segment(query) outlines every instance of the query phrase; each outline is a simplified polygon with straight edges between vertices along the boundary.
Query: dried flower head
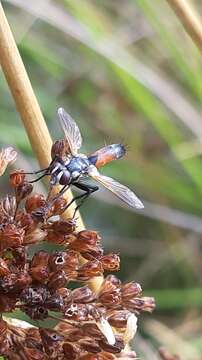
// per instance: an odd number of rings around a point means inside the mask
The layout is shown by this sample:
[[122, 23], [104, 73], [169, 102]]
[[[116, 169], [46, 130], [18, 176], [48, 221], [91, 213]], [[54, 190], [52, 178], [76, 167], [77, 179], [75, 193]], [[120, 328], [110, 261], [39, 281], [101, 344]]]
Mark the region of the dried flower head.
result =
[[[101, 239], [97, 232], [90, 230], [77, 231], [76, 221], [72, 219], [63, 219], [62, 214], [67, 204], [66, 200], [61, 197], [57, 197], [53, 200], [40, 194], [32, 192], [33, 186], [27, 182], [23, 169], [10, 173], [10, 182], [14, 192], [14, 196], [7, 196], [0, 201], [0, 311], [5, 313], [19, 309], [29, 316], [32, 320], [42, 320], [55, 317], [61, 320], [54, 329], [27, 326], [23, 326], [0, 319], [0, 355], [12, 360], [29, 359], [56, 359], [95, 360], [136, 359], [135, 351], [125, 351], [125, 346], [134, 338], [137, 327], [137, 315], [142, 311], [152, 311], [155, 305], [152, 297], [142, 297], [142, 290], [139, 284], [134, 281], [123, 285], [118, 277], [111, 275], [106, 276], [97, 294], [90, 287], [88, 281], [107, 272], [119, 271], [120, 259], [117, 254], [105, 254], [101, 244]], [[30, 256], [29, 247], [33, 244], [40, 244], [45, 241], [53, 243], [55, 251], [37, 250]], [[59, 141], [54, 144], [52, 150], [53, 155], [67, 153], [66, 143]], [[4, 165], [16, 157], [8, 150], [1, 155], [4, 160]], [[71, 283], [76, 281], [79, 286], [71, 290]], [[81, 264], [81, 256], [85, 259]]]

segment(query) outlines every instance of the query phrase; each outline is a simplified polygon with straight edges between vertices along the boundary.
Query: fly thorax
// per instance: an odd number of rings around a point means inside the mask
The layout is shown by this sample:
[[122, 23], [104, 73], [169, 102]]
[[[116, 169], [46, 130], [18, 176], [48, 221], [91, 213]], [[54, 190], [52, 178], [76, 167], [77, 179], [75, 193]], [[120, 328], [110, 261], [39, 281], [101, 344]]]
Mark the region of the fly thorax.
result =
[[66, 166], [68, 170], [69, 170], [71, 174], [74, 179], [79, 177], [81, 175], [87, 172], [87, 170], [90, 164], [88, 159], [87, 156], [83, 155], [77, 155], [79, 156], [72, 157], [72, 158], [68, 165]]
[[71, 174], [73, 180], [74, 180], [78, 179], [81, 175], [81, 172], [79, 171], [73, 171]]

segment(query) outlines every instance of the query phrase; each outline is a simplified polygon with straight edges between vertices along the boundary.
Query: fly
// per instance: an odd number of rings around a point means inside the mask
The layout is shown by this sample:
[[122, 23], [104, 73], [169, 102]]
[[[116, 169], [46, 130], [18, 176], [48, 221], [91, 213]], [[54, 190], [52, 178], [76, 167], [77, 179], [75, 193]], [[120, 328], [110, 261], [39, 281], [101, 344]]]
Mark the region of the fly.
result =
[[88, 196], [100, 188], [97, 186], [87, 184], [82, 181], [83, 178], [90, 177], [97, 181], [117, 196], [121, 200], [131, 206], [139, 209], [144, 208], [144, 206], [138, 197], [128, 188], [110, 177], [102, 175], [98, 170], [99, 168], [113, 160], [116, 160], [124, 156], [126, 151], [124, 146], [121, 144], [112, 144], [104, 147], [98, 150], [94, 153], [88, 156], [79, 152], [82, 145], [82, 137], [79, 129], [75, 121], [71, 117], [63, 108], [58, 108], [58, 118], [63, 131], [68, 148], [64, 156], [55, 155], [51, 163], [46, 169], [37, 171], [34, 173], [43, 173], [40, 177], [32, 182], [37, 181], [47, 175], [49, 175], [51, 185], [56, 185], [58, 184], [63, 186], [59, 193], [60, 195], [64, 194], [71, 185], [73, 185], [84, 192], [81, 195], [75, 196], [68, 205], [68, 207], [76, 200], [80, 200], [80, 203], [76, 207], [75, 212], [82, 204]]

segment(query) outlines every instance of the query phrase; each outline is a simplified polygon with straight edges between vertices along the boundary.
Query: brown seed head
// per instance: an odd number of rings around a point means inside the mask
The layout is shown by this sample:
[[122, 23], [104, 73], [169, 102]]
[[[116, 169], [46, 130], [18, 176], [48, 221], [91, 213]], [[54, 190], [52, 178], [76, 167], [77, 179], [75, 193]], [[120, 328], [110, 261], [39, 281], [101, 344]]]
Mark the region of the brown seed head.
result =
[[13, 295], [9, 295], [1, 294], [0, 299], [0, 311], [1, 313], [6, 312], [11, 312], [16, 309], [15, 308], [17, 300], [17, 295], [11, 294]]
[[78, 345], [77, 344], [73, 344], [71, 343], [65, 342], [63, 346], [63, 350], [65, 355], [65, 359], [69, 360], [73, 360], [78, 359], [79, 353], [80, 353], [80, 349]]
[[89, 353], [93, 353], [95, 354], [100, 352], [101, 350], [101, 348], [95, 340], [96, 339], [85, 339], [85, 338], [80, 340], [79, 339], [78, 344], [82, 351], [87, 351]]
[[102, 349], [102, 350], [106, 351], [110, 353], [120, 353], [124, 348], [125, 347], [124, 342], [121, 336], [116, 335], [115, 337], [116, 341], [114, 345], [110, 345], [105, 338], [99, 341], [99, 344]]
[[116, 254], [110, 254], [108, 255], [102, 256], [100, 260], [102, 263], [103, 267], [105, 271], [118, 271], [120, 268], [120, 259], [118, 255]]
[[21, 306], [21, 310], [25, 312], [31, 319], [36, 320], [43, 320], [48, 317], [48, 312], [47, 308], [43, 305], [36, 305], [31, 307], [26, 305], [22, 305], [24, 306]]
[[24, 304], [32, 306], [37, 305], [43, 305], [50, 294], [46, 287], [42, 286], [31, 286], [24, 289], [23, 290], [20, 295], [20, 299]]
[[49, 253], [43, 250], [36, 252], [32, 259], [31, 263], [31, 267], [40, 266], [46, 266], [48, 265], [49, 257], [50, 256]]
[[23, 243], [24, 237], [24, 230], [18, 227], [14, 224], [8, 224], [1, 230], [0, 231], [0, 251], [2, 251], [8, 248], [14, 248], [19, 246]]
[[25, 182], [15, 187], [16, 200], [18, 204], [21, 200], [22, 200], [26, 198], [32, 191], [33, 187], [32, 184], [28, 183], [29, 182]]
[[27, 262], [27, 250], [25, 246], [20, 246], [11, 250], [12, 256], [12, 265], [21, 270], [22, 269], [24, 269]]
[[6, 355], [8, 351], [10, 346], [8, 336], [8, 326], [6, 322], [1, 317], [0, 322], [0, 354], [2, 355]]
[[2, 224], [3, 222], [7, 223], [11, 220], [12, 220], [15, 214], [16, 210], [16, 198], [12, 196], [8, 195], [5, 198], [0, 201], [0, 217]]
[[50, 274], [50, 270], [48, 264], [49, 259], [49, 255], [47, 252], [43, 251], [40, 251], [34, 255], [31, 262], [30, 271], [32, 278], [37, 281], [43, 284], [44, 283], [46, 283], [48, 279]]
[[95, 319], [100, 317], [100, 314], [95, 305], [91, 304], [79, 304], [73, 303], [65, 309], [65, 313], [64, 314], [66, 319], [80, 322], [81, 321], [90, 321], [95, 320]]
[[59, 293], [55, 292], [55, 293], [49, 295], [49, 297], [47, 299], [45, 304], [48, 309], [48, 310], [55, 311], [59, 311], [63, 312], [66, 305], [64, 301], [64, 299]]
[[46, 206], [46, 201], [43, 195], [41, 194], [34, 193], [34, 194], [29, 195], [26, 200], [25, 204], [25, 208], [28, 213], [30, 213], [42, 207], [42, 208]]
[[42, 341], [45, 351], [47, 355], [51, 355], [51, 359], [52, 358], [58, 359], [59, 355], [62, 351], [63, 340], [63, 336], [58, 333], [57, 331], [49, 329], [41, 328], [39, 328], [39, 330]]
[[67, 275], [70, 275], [72, 271], [74, 271], [73, 272], [77, 270], [79, 266], [79, 254], [76, 252], [72, 250], [68, 251], [60, 251], [50, 255], [49, 260], [49, 266], [52, 272], [53, 271], [64, 270]]
[[52, 231], [50, 231], [48, 230], [46, 238], [47, 241], [54, 244], [61, 245], [65, 245], [67, 241], [66, 238], [66, 236], [58, 232]]
[[78, 303], [90, 303], [96, 300], [96, 294], [92, 292], [92, 291], [88, 286], [84, 286], [79, 288], [78, 288], [72, 291], [72, 296], [73, 302]]
[[100, 240], [100, 238], [96, 231], [88, 230], [84, 230], [80, 231], [77, 235], [77, 238], [82, 241], [85, 242], [87, 242], [89, 244], [94, 244], [94, 245], [98, 243]]
[[131, 313], [127, 310], [112, 310], [108, 312], [107, 313], [107, 319], [111, 326], [115, 327], [116, 328], [125, 328], [127, 324], [127, 320], [128, 318]]
[[19, 292], [26, 287], [31, 284], [32, 280], [29, 274], [25, 271], [21, 271], [17, 273], [12, 273], [7, 276], [6, 276], [0, 280], [0, 291], [2, 291], [5, 293], [11, 293], [11, 292], [15, 293]]
[[84, 280], [88, 280], [88, 279], [96, 276], [100, 276], [102, 275], [104, 270], [103, 271], [102, 263], [98, 260], [92, 260], [94, 261], [89, 261], [87, 262], [79, 268], [78, 273], [78, 279], [83, 281]]
[[129, 310], [133, 312], [139, 312], [144, 311], [151, 312], [154, 310], [155, 306], [155, 302], [154, 298], [150, 297], [145, 297], [137, 298], [138, 297], [131, 299], [127, 301], [123, 302], [124, 307], [125, 307]]
[[63, 234], [64, 235], [70, 234], [75, 230], [76, 226], [76, 224], [74, 220], [70, 219], [71, 220], [64, 220], [54, 221], [49, 227], [48, 225], [48, 230], [51, 231]]
[[[48, 286], [52, 291], [60, 288], [64, 288], [68, 283], [70, 279], [66, 274], [64, 270], [59, 270], [56, 272], [52, 272], [49, 278], [48, 285]], [[76, 279], [76, 276], [75, 277]]]
[[43, 351], [40, 350], [35, 347], [35, 348], [28, 347], [24, 347], [23, 350], [23, 355], [21, 352], [22, 356], [21, 354], [21, 359], [38, 360], [48, 360], [48, 356], [47, 358]]
[[39, 243], [40, 242], [44, 240], [47, 234], [47, 232], [39, 228], [37, 228], [27, 234], [25, 234], [23, 242], [24, 245], [33, 244]]
[[10, 182], [11, 186], [16, 187], [23, 184], [25, 181], [25, 175], [24, 170], [16, 170], [10, 173]]
[[60, 288], [57, 290], [57, 294], [59, 294], [63, 299], [64, 305], [66, 306], [70, 304], [71, 301], [72, 303], [72, 294], [71, 290], [70, 290], [66, 288]]
[[115, 284], [107, 279], [104, 280], [99, 293], [99, 299], [101, 303], [105, 306], [113, 308], [116, 308], [120, 306], [122, 301], [121, 292], [121, 288], [120, 286]]
[[113, 285], [120, 286], [121, 286], [121, 280], [119, 279], [114, 275], [108, 275], [105, 279], [106, 281], [110, 281]]
[[0, 278], [1, 278], [9, 274], [10, 274], [10, 269], [9, 269], [7, 261], [3, 260], [5, 259], [0, 258]]
[[18, 211], [16, 218], [16, 222], [18, 222], [20, 227], [24, 229], [26, 234], [31, 232], [35, 229], [37, 225], [30, 213], [27, 213], [23, 211]]
[[122, 293], [123, 301], [127, 301], [141, 295], [142, 290], [140, 284], [133, 281], [132, 282], [125, 284], [122, 285]]
[[65, 208], [67, 205], [67, 200], [63, 197], [61, 196], [55, 200], [53, 205], [52, 206], [50, 210], [50, 216], [53, 215], [59, 215], [63, 213], [65, 209]]
[[99, 245], [99, 238], [96, 232], [84, 230], [84, 231], [79, 232], [75, 237], [75, 238], [70, 241], [69, 246], [70, 249], [80, 252], [82, 256], [89, 260], [95, 258], [100, 258], [103, 254], [103, 250]]

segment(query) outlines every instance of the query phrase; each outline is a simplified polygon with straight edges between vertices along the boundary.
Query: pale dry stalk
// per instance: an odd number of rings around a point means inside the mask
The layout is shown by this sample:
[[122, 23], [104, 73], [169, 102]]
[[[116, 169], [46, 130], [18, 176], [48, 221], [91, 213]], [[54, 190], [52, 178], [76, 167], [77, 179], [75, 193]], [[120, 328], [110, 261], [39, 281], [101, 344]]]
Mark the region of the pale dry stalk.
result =
[[[19, 52], [2, 6], [0, 2], [0, 61], [3, 71], [16, 104], [17, 108], [22, 120], [29, 138], [32, 147], [41, 167], [44, 168], [49, 165], [51, 158], [51, 151], [52, 141], [43, 116], [28, 76]], [[90, 285], [93, 290], [98, 290], [103, 279], [100, 277], [90, 281]], [[77, 213], [77, 230], [79, 231], [85, 228], [81, 217], [79, 213]], [[67, 218], [71, 217], [74, 209], [71, 206], [71, 210], [69, 209], [64, 213], [64, 217]], [[69, 190], [66, 194], [69, 201], [72, 199], [72, 194]]]
[[186, 31], [192, 39], [201, 52], [202, 52], [202, 24], [196, 12], [191, 5], [189, 0], [167, 0], [168, 4], [169, 4], [176, 14], [178, 18], [183, 25]]

